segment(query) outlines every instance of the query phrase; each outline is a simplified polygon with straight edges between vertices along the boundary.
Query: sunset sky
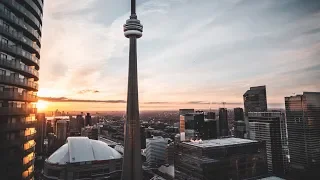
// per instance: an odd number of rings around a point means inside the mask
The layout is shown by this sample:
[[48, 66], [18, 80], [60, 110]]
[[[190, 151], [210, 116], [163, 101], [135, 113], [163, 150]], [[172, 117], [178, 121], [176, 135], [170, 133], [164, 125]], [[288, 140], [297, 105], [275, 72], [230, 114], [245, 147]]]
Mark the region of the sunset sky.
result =
[[[281, 107], [284, 102], [284, 97], [305, 91], [320, 91], [320, 0], [266, 0], [262, 1], [252, 0], [225, 0], [221, 1], [205, 0], [137, 0], [137, 10], [138, 16], [144, 26], [143, 37], [138, 40], [139, 96], [141, 109], [155, 109], [206, 108], [210, 107], [209, 101], [217, 103], [212, 105], [213, 108], [218, 107], [220, 102], [227, 102], [230, 106], [242, 106], [242, 95], [250, 86], [267, 85], [267, 97], [271, 107]], [[125, 110], [125, 105], [127, 86], [128, 60], [128, 49], [129, 41], [124, 37], [122, 27], [129, 15], [130, 0], [50, 0], [45, 2], [44, 9], [40, 73], [40, 89], [38, 93], [39, 97], [60, 97], [46, 105], [48, 110], [58, 109], [67, 111], [76, 110], [95, 110], [99, 111], [116, 110]], [[102, 100], [106, 102], [74, 102], [74, 100]], [[62, 99], [67, 102], [58, 102]]]

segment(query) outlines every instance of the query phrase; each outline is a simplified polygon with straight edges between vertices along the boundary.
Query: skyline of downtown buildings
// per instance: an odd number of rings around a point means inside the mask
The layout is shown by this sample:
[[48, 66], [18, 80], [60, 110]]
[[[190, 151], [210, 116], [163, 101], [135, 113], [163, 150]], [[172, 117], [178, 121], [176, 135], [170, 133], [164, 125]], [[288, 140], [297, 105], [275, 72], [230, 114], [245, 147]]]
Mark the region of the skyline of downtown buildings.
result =
[[[2, 77], [1, 100], [2, 116], [1, 136], [3, 144], [9, 140], [9, 146], [3, 146], [6, 148], [12, 148], [9, 153], [14, 153], [18, 150], [21, 156], [17, 157], [16, 162], [11, 164], [19, 164], [18, 173], [13, 173], [10, 175], [29, 179], [33, 179], [34, 145], [35, 145], [34, 138], [36, 131], [34, 127], [36, 96], [39, 66], [38, 61], [40, 57], [40, 40], [42, 24], [42, 12], [43, 0], [32, 0], [24, 2], [17, 2], [13, 0], [5, 0], [0, 3], [1, 7], [1, 48], [1, 67]], [[83, 72], [79, 69], [75, 68], [79, 73], [76, 78], [72, 77], [64, 83], [60, 82], [75, 71], [64, 70], [63, 66], [58, 63], [52, 66], [54, 71], [59, 69], [62, 76], [56, 76], [57, 83], [50, 85], [52, 89], [48, 89], [48, 73], [56, 74], [46, 67], [44, 75], [47, 79], [43, 81], [47, 88], [40, 91], [40, 95], [47, 96], [46, 101], [42, 100], [37, 103], [38, 107], [42, 110], [46, 110], [53, 100], [56, 103], [66, 103], [64, 107], [74, 109], [79, 108], [79, 104], [84, 103], [104, 103], [113, 105], [117, 108], [121, 109], [126, 102], [128, 105], [128, 115], [129, 119], [139, 120], [137, 89], [137, 82], [128, 85], [128, 102], [118, 99], [124, 95], [106, 95], [106, 91], [111, 92], [122, 91], [106, 88], [101, 86], [97, 88], [95, 84], [91, 84], [86, 81], [86, 77], [92, 78], [92, 83], [98, 83], [94, 81], [95, 77], [95, 69], [89, 67], [88, 64], [80, 64], [85, 68]], [[317, 93], [306, 92], [301, 96], [300, 105], [294, 97], [285, 99], [286, 114], [290, 115], [290, 120], [288, 125], [289, 149], [294, 149], [305, 155], [301, 158], [294, 155], [290, 168], [295, 170], [311, 174], [319, 167], [319, 158], [318, 153], [320, 151], [317, 145], [319, 134], [318, 115], [319, 117], [319, 99]], [[224, 101], [231, 102], [230, 105], [235, 105], [234, 97], [241, 98], [235, 93], [231, 93], [231, 89], [236, 91], [241, 90], [249, 86], [247, 83], [239, 88], [234, 87], [230, 88], [225, 84], [219, 84], [228, 87], [226, 88], [218, 89], [211, 87], [210, 92], [216, 92], [219, 94], [203, 93], [206, 96], [200, 96], [201, 92], [199, 89], [185, 88], [192, 91], [186, 93], [184, 92], [174, 91], [177, 89], [163, 88], [167, 92], [174, 92], [182, 99], [188, 99], [188, 102], [179, 101], [179, 98], [175, 98], [172, 94], [166, 95], [163, 91], [159, 92], [152, 88], [146, 87], [145, 82], [142, 85], [142, 108], [156, 108], [160, 109], [165, 108], [177, 109], [183, 104], [190, 106], [198, 105], [203, 107], [207, 107], [216, 104], [220, 105], [219, 100]], [[253, 112], [262, 111], [267, 111], [266, 89], [257, 93], [254, 91], [261, 91], [259, 87], [253, 87], [244, 96], [245, 115], [250, 115], [249, 111]], [[305, 77], [299, 76], [293, 79], [298, 82], [302, 79], [307, 78], [313, 83], [305, 84], [303, 89], [313, 91], [319, 89], [318, 77], [319, 65], [312, 57], [314, 51], [305, 50], [310, 54], [300, 57], [310, 61], [312, 69], [309, 67], [303, 67], [309, 76]], [[194, 86], [198, 82], [207, 82], [208, 79], [201, 80], [197, 77], [195, 82], [191, 77], [188, 81], [179, 81], [173, 78], [165, 78], [167, 85], [161, 81], [150, 81], [153, 82], [159, 82], [160, 87], [176, 87], [169, 83], [174, 82], [181, 86], [186, 85]], [[224, 123], [228, 123], [226, 118], [219, 118], [215, 125], [214, 121], [210, 121], [211, 127], [220, 127], [216, 129], [223, 136], [229, 135], [228, 128]], [[136, 54], [132, 53], [137, 48], [134, 48], [136, 43], [130, 37], [130, 62], [131, 66], [130, 71], [136, 71], [138, 65], [131, 60], [136, 58]], [[137, 32], [133, 32], [138, 25], [136, 21], [129, 20], [125, 30], [125, 35], [129, 37], [133, 35], [137, 36]], [[267, 84], [273, 86], [271, 93], [278, 97], [271, 96], [271, 103], [279, 103], [279, 96], [275, 91], [275, 83], [270, 83], [270, 76]], [[302, 90], [296, 85], [286, 87], [286, 85], [279, 83], [287, 88], [278, 94], [288, 95], [288, 91], [292, 88], [296, 92]], [[254, 132], [249, 119], [245, 119], [248, 129], [249, 138], [260, 138], [264, 135], [251, 137], [250, 136], [251, 129]], [[96, 101], [102, 97], [111, 97], [116, 99], [103, 101]], [[58, 20], [62, 18], [57, 11], [51, 18]], [[68, 89], [70, 93], [58, 93], [62, 87]], [[97, 104], [89, 108], [98, 109], [107, 108], [101, 107]], [[56, 52], [46, 49], [44, 54], [48, 59], [48, 52]], [[131, 80], [135, 81], [139, 78], [133, 73]], [[70, 80], [76, 84], [69, 83], [76, 88], [71, 88], [67, 85]], [[202, 69], [198, 69], [198, 73], [192, 73], [204, 77], [200, 73]], [[211, 103], [209, 99], [217, 99], [217, 103]], [[52, 6], [48, 9], [59, 7], [59, 4], [52, 3], [57, 6]], [[256, 81], [249, 81], [249, 85], [256, 84]], [[84, 96], [94, 100], [80, 99]], [[160, 96], [156, 96], [145, 92], [152, 92]], [[140, 7], [146, 4], [143, 2], [139, 2]], [[234, 7], [243, 8], [238, 3]], [[305, 151], [300, 151], [299, 147], [304, 147]], [[312, 7], [318, 7], [318, 4], [314, 3]], [[200, 124], [198, 128], [204, 128], [203, 124]], [[206, 87], [199, 85], [200, 90]], [[57, 53], [63, 57], [65, 53]], [[290, 70], [298, 70], [292, 66]], [[135, 138], [138, 146], [139, 138]], [[77, 81], [80, 76], [83, 81]], [[89, 87], [92, 89], [83, 89], [83, 87]], [[66, 6], [62, 11], [70, 8]], [[115, 75], [112, 79], [119, 79]], [[309, 140], [302, 142], [302, 138]], [[2, 146], [2, 151], [7, 152]], [[132, 123], [133, 127], [138, 124]], [[67, 58], [71, 61], [74, 58]], [[143, 56], [142, 63], [145, 63]], [[137, 159], [135, 158], [124, 158], [127, 159]], [[313, 35], [318, 33], [313, 31]], [[188, 77], [186, 75], [178, 77]], [[203, 121], [204, 125], [208, 121]], [[227, 93], [221, 97], [218, 96]], [[198, 94], [193, 97], [192, 94]], [[18, 144], [11, 145], [14, 142]], [[280, 5], [276, 3], [272, 5]], [[314, 49], [318, 49], [315, 45]], [[71, 67], [67, 65], [67, 69]], [[299, 94], [296, 98], [300, 98]], [[133, 100], [129, 98], [133, 96]], [[310, 7], [305, 8], [310, 10]], [[89, 76], [86, 73], [93, 75]], [[140, 132], [140, 129], [135, 131]]]

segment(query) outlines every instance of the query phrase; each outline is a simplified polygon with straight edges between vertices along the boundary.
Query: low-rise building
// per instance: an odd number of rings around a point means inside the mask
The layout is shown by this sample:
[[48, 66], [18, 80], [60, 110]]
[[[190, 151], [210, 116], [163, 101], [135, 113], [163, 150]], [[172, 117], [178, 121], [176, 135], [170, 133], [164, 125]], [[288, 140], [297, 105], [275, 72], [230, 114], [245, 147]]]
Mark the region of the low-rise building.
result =
[[234, 138], [226, 138], [222, 139], [203, 140], [178, 143], [175, 150], [175, 179], [212, 180], [213, 176], [215, 180], [236, 179], [244, 179], [256, 177], [267, 174], [267, 166], [265, 144], [264, 142], [259, 142], [254, 140]]
[[157, 136], [157, 137], [150, 138], [146, 139], [146, 147], [145, 151], [146, 155], [146, 162], [147, 162], [149, 167], [155, 167], [160, 166], [164, 164], [166, 160], [166, 155], [168, 140], [165, 139], [165, 138]]

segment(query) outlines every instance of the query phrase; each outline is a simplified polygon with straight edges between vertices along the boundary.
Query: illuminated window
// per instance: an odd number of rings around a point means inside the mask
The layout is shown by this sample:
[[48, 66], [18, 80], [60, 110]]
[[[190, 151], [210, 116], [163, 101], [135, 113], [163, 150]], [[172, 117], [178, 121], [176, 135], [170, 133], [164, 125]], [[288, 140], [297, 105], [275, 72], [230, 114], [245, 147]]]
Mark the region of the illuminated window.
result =
[[34, 147], [35, 143], [35, 141], [33, 140], [32, 140], [28, 141], [28, 142], [24, 144], [24, 150], [26, 150], [32, 147]]
[[26, 164], [33, 160], [35, 156], [35, 155], [33, 152], [31, 153], [25, 157], [23, 159], [23, 164]]

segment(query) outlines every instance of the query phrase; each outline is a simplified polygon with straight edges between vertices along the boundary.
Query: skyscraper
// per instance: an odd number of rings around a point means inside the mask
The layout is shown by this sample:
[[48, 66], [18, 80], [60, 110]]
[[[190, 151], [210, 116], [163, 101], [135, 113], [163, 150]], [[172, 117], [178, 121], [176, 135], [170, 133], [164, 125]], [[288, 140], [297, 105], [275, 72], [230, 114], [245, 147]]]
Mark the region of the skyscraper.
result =
[[234, 108], [234, 120], [237, 121], [243, 121], [244, 119], [244, 113], [242, 108]]
[[85, 115], [85, 126], [92, 126], [93, 124], [92, 123], [92, 119], [90, 113], [87, 113], [86, 117]]
[[255, 87], [250, 87], [250, 89], [246, 91], [246, 92], [243, 96], [244, 101], [245, 119], [244, 118], [246, 129], [246, 137], [248, 138], [250, 134], [249, 130], [248, 113], [249, 112], [266, 112], [267, 110], [267, 103], [266, 90], [266, 86], [257, 86]]
[[195, 138], [202, 138], [204, 134], [204, 124], [205, 126], [204, 117], [204, 113], [202, 112], [197, 112], [195, 113], [191, 113], [185, 114], [180, 116], [180, 129], [181, 141], [188, 141]]
[[43, 143], [44, 145], [44, 139], [46, 136], [46, 122], [45, 113], [38, 113], [36, 116], [37, 123], [36, 128], [37, 133], [36, 140], [36, 152], [37, 156], [42, 156], [44, 152], [44, 148]]
[[146, 162], [147, 162], [149, 167], [158, 167], [164, 164], [165, 163], [166, 155], [166, 149], [168, 144], [168, 140], [160, 136], [156, 136], [156, 137], [146, 139], [146, 150], [145, 148], [146, 156]]
[[142, 35], [143, 27], [140, 22], [137, 18], [136, 11], [136, 0], [131, 0], [131, 15], [124, 26], [124, 36], [130, 39], [129, 60], [128, 86], [127, 103], [127, 114], [126, 118], [124, 131], [125, 135], [124, 155], [122, 177], [123, 180], [142, 180], [142, 170], [141, 153], [140, 130], [139, 111], [138, 94], [137, 59], [137, 38], [140, 38]]
[[287, 123], [288, 133], [288, 138], [290, 158], [290, 173], [298, 179], [320, 179], [319, 171], [320, 167], [320, 92], [304, 92], [303, 95], [299, 95], [287, 97], [285, 97], [285, 103]]
[[225, 108], [220, 108], [219, 111], [219, 128], [220, 136], [228, 136], [229, 133], [228, 122], [227, 109]]
[[234, 108], [234, 133], [235, 137], [240, 138], [244, 138], [244, 135], [246, 131], [246, 128], [243, 109], [241, 108]]
[[33, 179], [34, 175], [34, 163], [35, 153], [34, 153], [36, 126], [35, 116], [36, 112], [35, 102], [37, 102], [36, 92], [38, 91], [38, 86], [37, 82], [39, 78], [38, 72], [39, 68], [41, 31], [42, 27], [42, 14], [43, 0], [29, 0], [25, 1], [9, 0], [1, 0], [0, 3], [0, 124], [0, 168], [1, 179], [8, 179], [12, 180], [19, 179]]
[[266, 145], [266, 149], [268, 166], [268, 172], [274, 174], [278, 176], [284, 176], [287, 163], [285, 149], [285, 141], [282, 141], [282, 137], [286, 138], [286, 127], [282, 126], [285, 119], [284, 113], [280, 112], [249, 112], [248, 115], [250, 131], [250, 139], [261, 141], [265, 141]]
[[248, 115], [248, 112], [266, 112], [267, 110], [267, 103], [266, 90], [266, 86], [258, 86], [256, 87], [250, 87], [250, 90], [247, 90], [246, 92], [243, 96], [244, 101], [245, 115]]

